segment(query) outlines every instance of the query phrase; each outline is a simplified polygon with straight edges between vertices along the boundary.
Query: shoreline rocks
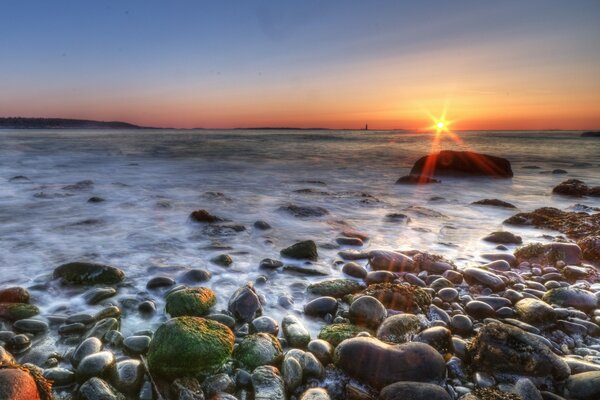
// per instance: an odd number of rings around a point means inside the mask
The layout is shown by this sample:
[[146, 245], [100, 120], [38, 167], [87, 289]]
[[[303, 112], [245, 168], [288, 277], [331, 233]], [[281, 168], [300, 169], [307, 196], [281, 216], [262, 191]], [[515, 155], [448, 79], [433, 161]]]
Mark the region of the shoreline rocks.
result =
[[418, 177], [423, 176], [427, 177], [442, 176], [474, 176], [500, 178], [509, 178], [513, 177], [513, 172], [509, 161], [503, 158], [469, 151], [459, 151], [443, 150], [438, 153], [432, 154], [422, 157], [416, 161], [408, 175]]
[[60, 279], [65, 283], [77, 285], [114, 284], [121, 283], [125, 277], [124, 271], [111, 266], [88, 262], [70, 262], [72, 263], [63, 264], [56, 268], [53, 273], [54, 279]]

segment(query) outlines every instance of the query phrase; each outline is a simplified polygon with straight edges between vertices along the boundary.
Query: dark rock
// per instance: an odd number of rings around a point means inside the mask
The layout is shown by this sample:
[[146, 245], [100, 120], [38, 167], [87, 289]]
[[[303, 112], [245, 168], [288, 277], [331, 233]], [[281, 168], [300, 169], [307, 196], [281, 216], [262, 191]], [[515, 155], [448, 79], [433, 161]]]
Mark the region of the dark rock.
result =
[[399, 345], [388, 345], [374, 338], [358, 337], [345, 340], [336, 348], [334, 359], [336, 365], [353, 377], [376, 388], [380, 388], [399, 381], [407, 381], [441, 383], [445, 377], [446, 366], [442, 356], [431, 346], [421, 343], [412, 342]]
[[250, 371], [262, 365], [278, 365], [283, 357], [282, 348], [277, 338], [267, 333], [257, 333], [245, 337], [235, 349], [232, 357]]
[[281, 256], [290, 258], [295, 259], [302, 259], [317, 260], [318, 256], [317, 249], [315, 242], [311, 240], [305, 240], [307, 241], [302, 241], [281, 250]]
[[134, 395], [138, 393], [142, 385], [144, 378], [144, 369], [143, 364], [138, 360], [128, 359], [117, 362], [110, 379], [115, 388], [124, 393]]
[[441, 181], [433, 178], [421, 175], [422, 176], [414, 175], [407, 175], [399, 178], [396, 182], [396, 184], [415, 185], [423, 184], [440, 183]]
[[380, 270], [378, 271], [372, 271], [368, 272], [364, 280], [368, 285], [380, 283], [391, 282], [395, 281], [399, 277], [392, 272], [385, 270]]
[[600, 264], [600, 235], [590, 235], [583, 238], [577, 241], [577, 245], [581, 248], [583, 258], [589, 261]]
[[328, 365], [332, 361], [333, 357], [334, 348], [329, 342], [322, 339], [314, 339], [309, 342], [307, 346], [307, 350], [312, 354], [324, 365]]
[[337, 310], [338, 306], [337, 299], [327, 296], [323, 296], [315, 299], [311, 301], [304, 306], [304, 314], [311, 316], [317, 316], [321, 317], [327, 314], [331, 314], [334, 315]]
[[221, 222], [225, 220], [221, 218], [211, 214], [207, 211], [203, 209], [198, 210], [194, 211], [190, 214], [190, 217], [193, 221], [205, 223], [210, 223]]
[[363, 241], [359, 238], [349, 237], [339, 237], [337, 238], [336, 239], [336, 243], [340, 245], [353, 246], [359, 246], [359, 247], [364, 245]]
[[81, 361], [81, 360], [90, 355], [100, 352], [102, 348], [102, 342], [98, 338], [94, 337], [90, 337], [81, 342], [76, 348], [72, 354], [70, 359], [73, 366], [77, 367]]
[[445, 150], [438, 153], [425, 156], [416, 161], [411, 170], [409, 175], [430, 177], [435, 176], [484, 176], [498, 178], [511, 178], [513, 174], [510, 163], [507, 159], [468, 151], [457, 151]]
[[565, 385], [565, 394], [569, 399], [586, 400], [595, 400], [600, 398], [600, 371], [593, 371], [589, 372], [586, 372], [570, 376]]
[[494, 273], [487, 271], [483, 269], [479, 268], [468, 267], [463, 270], [463, 276], [467, 283], [472, 284], [480, 284], [484, 286], [488, 287], [494, 291], [499, 291], [504, 289], [506, 285], [504, 281]]
[[26, 332], [35, 334], [45, 332], [50, 328], [46, 322], [34, 319], [22, 319], [14, 322], [13, 327], [17, 330], [22, 332]]
[[472, 204], [477, 205], [481, 205], [498, 207], [516, 209], [516, 208], [517, 207], [510, 203], [497, 199], [484, 199], [473, 202]]
[[267, 230], [272, 228], [270, 224], [265, 221], [260, 220], [255, 222], [254, 222], [253, 226], [257, 229], [262, 230]]
[[254, 400], [285, 400], [286, 396], [285, 385], [276, 367], [268, 366], [260, 366], [253, 371], [251, 379], [254, 390]]
[[289, 346], [296, 348], [305, 348], [310, 341], [310, 334], [303, 324], [300, 319], [299, 319], [293, 315], [286, 315], [282, 321], [282, 330], [285, 338]]
[[32, 317], [39, 314], [39, 309], [35, 306], [30, 304], [22, 303], [0, 303], [0, 319], [5, 319], [10, 321], [14, 321], [18, 320]]
[[376, 337], [382, 341], [390, 343], [394, 343], [398, 344], [410, 341], [414, 335], [418, 333], [420, 329], [420, 321], [415, 315], [406, 313], [407, 314], [399, 314], [390, 316], [383, 321], [377, 330]]
[[80, 399], [85, 400], [123, 400], [126, 398], [121, 394], [113, 387], [105, 381], [101, 379], [96, 377], [92, 377], [80, 386], [78, 393]]
[[75, 380], [75, 373], [69, 369], [56, 367], [44, 370], [44, 378], [51, 382], [54, 387], [58, 387], [71, 385]]
[[329, 296], [339, 298], [349, 294], [353, 294], [363, 290], [365, 286], [359, 282], [349, 279], [332, 279], [313, 283], [308, 286], [307, 291], [312, 294], [322, 296]]
[[413, 285], [388, 283], [370, 285], [362, 294], [374, 297], [382, 303], [387, 308], [406, 312], [425, 311], [431, 302], [431, 297], [428, 292], [421, 288]]
[[585, 312], [590, 312], [599, 307], [599, 299], [592, 293], [582, 289], [573, 287], [561, 287], [559, 288], [552, 289], [545, 293], [542, 300], [549, 304], [554, 304], [561, 307], [572, 307]]
[[349, 317], [352, 322], [357, 325], [365, 326], [369, 328], [376, 329], [386, 317], [387, 313], [386, 309], [380, 301], [373, 297], [369, 296], [361, 296], [353, 301], [349, 309]]
[[223, 267], [229, 267], [232, 263], [233, 265], [233, 261], [232, 257], [226, 254], [221, 254], [217, 256], [216, 256], [211, 259], [211, 262], [216, 265]]
[[540, 300], [530, 298], [526, 298], [521, 300], [515, 304], [515, 309], [520, 319], [525, 322], [540, 328], [549, 326], [556, 322], [557, 316], [554, 309], [546, 303]]
[[255, 332], [261, 332], [270, 334], [276, 337], [279, 331], [279, 324], [273, 318], [266, 316], [262, 316], [253, 320], [251, 324], [252, 327]]
[[569, 172], [563, 169], [553, 169], [551, 173], [556, 175], [557, 174], [566, 174]]
[[561, 183], [553, 188], [553, 193], [567, 196], [580, 197], [588, 195], [590, 190], [588, 186], [582, 181], [575, 179], [570, 179]]
[[449, 329], [439, 326], [428, 328], [422, 331], [413, 338], [413, 341], [418, 342], [426, 343], [434, 348], [443, 355], [452, 354], [454, 351], [452, 339], [452, 333]]
[[600, 131], [586, 131], [581, 134], [581, 137], [600, 137]]
[[82, 359], [77, 368], [76, 373], [78, 380], [83, 381], [91, 377], [103, 377], [108, 375], [114, 367], [116, 362], [113, 353], [108, 351], [101, 351], [101, 352], [90, 354]]
[[367, 272], [368, 273], [366, 269], [360, 265], [354, 262], [347, 262], [342, 268], [342, 272], [346, 274], [355, 278], [363, 279], [367, 276]]
[[321, 217], [326, 215], [330, 213], [325, 209], [321, 207], [313, 206], [300, 206], [292, 204], [286, 204], [288, 205], [280, 206], [279, 210], [286, 212], [297, 218], [302, 218]]
[[278, 260], [267, 258], [266, 258], [260, 261], [259, 268], [269, 269], [273, 270], [281, 267], [285, 264], [284, 263]]
[[146, 353], [149, 347], [151, 340], [150, 336], [142, 335], [133, 335], [128, 337], [123, 340], [123, 345], [125, 349], [130, 353], [135, 355], [144, 354]]
[[292, 264], [290, 265], [286, 265], [283, 269], [283, 271], [304, 275], [313, 276], [326, 276], [330, 273], [324, 268], [319, 266], [307, 265], [296, 265]]
[[73, 262], [61, 265], [54, 270], [53, 276], [55, 279], [59, 278], [65, 283], [86, 285], [101, 284], [115, 284], [123, 281], [125, 275], [123, 271], [114, 267], [100, 264], [85, 262]]
[[520, 236], [517, 236], [510, 232], [506, 231], [497, 231], [490, 234], [483, 238], [483, 240], [494, 243], [507, 244], [521, 244], [522, 240]]
[[209, 271], [202, 269], [193, 269], [184, 273], [181, 277], [182, 281], [187, 282], [203, 282], [207, 281], [211, 279], [212, 275]]
[[411, 220], [410, 217], [405, 214], [399, 213], [390, 213], [385, 216], [386, 221], [390, 222], [399, 223], [407, 223]]
[[235, 291], [230, 299], [228, 305], [228, 309], [236, 319], [246, 322], [250, 322], [262, 313], [262, 307], [258, 296], [252, 284], [248, 283]]
[[113, 288], [92, 288], [85, 292], [82, 296], [84, 300], [85, 300], [87, 304], [93, 305], [97, 304], [103, 300], [114, 296], [118, 292]]
[[[235, 382], [225, 373], [221, 373], [219, 374], [213, 375], [205, 379], [202, 385], [203, 390], [206, 396], [211, 399], [218, 400], [227, 400], [228, 398], [222, 396], [226, 393], [233, 393], [235, 390]], [[234, 397], [234, 399], [238, 399]]]
[[86, 201], [89, 203], [100, 203], [105, 201], [105, 199], [101, 197], [96, 196], [92, 196]]
[[461, 314], [457, 314], [452, 317], [450, 325], [451, 331], [460, 335], [467, 335], [471, 333], [473, 329], [473, 324], [471, 320], [466, 316]]
[[488, 304], [478, 300], [474, 300], [468, 302], [465, 306], [465, 312], [470, 316], [476, 319], [482, 319], [496, 316], [493, 308]]
[[63, 189], [68, 190], [84, 190], [92, 188], [94, 184], [94, 182], [90, 180], [83, 180], [73, 184], [64, 186]]
[[535, 210], [529, 213], [520, 213], [513, 216], [504, 221], [506, 224], [522, 226], [536, 226], [534, 227], [556, 230], [569, 236], [576, 239], [591, 235], [600, 235], [600, 213], [593, 214], [589, 214], [585, 212], [569, 212], [550, 207], [543, 207]]
[[499, 381], [512, 380], [515, 374], [530, 377], [534, 382], [541, 381], [552, 386], [553, 382], [565, 380], [570, 374], [570, 370], [567, 364], [555, 354], [551, 350], [540, 338], [514, 326], [497, 322], [490, 322], [482, 327], [470, 348], [470, 355], [473, 367], [480, 371], [491, 373]]
[[174, 279], [171, 278], [166, 276], [157, 276], [152, 278], [146, 283], [146, 288], [151, 289], [153, 289], [172, 286], [176, 283]]
[[450, 395], [440, 386], [435, 384], [420, 382], [397, 382], [383, 388], [378, 398], [380, 400], [403, 400], [407, 399], [414, 400], [451, 400]]

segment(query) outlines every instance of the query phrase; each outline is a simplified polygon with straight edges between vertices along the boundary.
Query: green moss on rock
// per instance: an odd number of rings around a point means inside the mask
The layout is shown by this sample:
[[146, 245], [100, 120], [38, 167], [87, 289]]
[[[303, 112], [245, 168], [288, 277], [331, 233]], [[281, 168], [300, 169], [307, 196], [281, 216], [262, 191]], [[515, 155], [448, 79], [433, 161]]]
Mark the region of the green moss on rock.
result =
[[14, 321], [31, 317], [39, 314], [39, 309], [34, 305], [23, 303], [0, 303], [0, 317], [7, 320]]
[[233, 352], [234, 336], [229, 328], [218, 322], [198, 317], [185, 317], [172, 318], [160, 326], [153, 337], [148, 352], [148, 362], [151, 372], [157, 375], [172, 378], [184, 376], [200, 376], [211, 373], [220, 368]]
[[318, 336], [318, 338], [326, 341], [330, 343], [331, 345], [336, 346], [344, 340], [357, 336], [361, 332], [370, 332], [366, 328], [357, 326], [349, 323], [339, 323], [335, 324], [328, 325], [322, 328]]
[[210, 309], [216, 302], [216, 297], [214, 293], [211, 289], [202, 287], [196, 288], [189, 288], [176, 291], [168, 295], [166, 299], [166, 312], [170, 314], [172, 317], [187, 316], [203, 316], [208, 314]]
[[363, 283], [350, 279], [332, 279], [310, 284], [307, 289], [309, 293], [321, 296], [329, 296], [338, 298], [361, 291], [364, 287]]
[[250, 371], [262, 365], [277, 365], [281, 360], [283, 354], [281, 345], [276, 337], [266, 333], [259, 333], [246, 336], [236, 348], [233, 353], [233, 358], [239, 362]]

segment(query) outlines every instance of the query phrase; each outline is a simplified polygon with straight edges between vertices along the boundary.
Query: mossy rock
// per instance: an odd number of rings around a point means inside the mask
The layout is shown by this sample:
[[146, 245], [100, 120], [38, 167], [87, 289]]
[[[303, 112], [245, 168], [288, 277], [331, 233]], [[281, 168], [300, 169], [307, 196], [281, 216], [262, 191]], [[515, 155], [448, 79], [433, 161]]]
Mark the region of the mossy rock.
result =
[[211, 289], [202, 287], [190, 288], [179, 290], [169, 294], [166, 299], [166, 312], [172, 316], [170, 317], [189, 316], [203, 316], [208, 314], [210, 309], [216, 302], [216, 297], [214, 293]]
[[39, 314], [39, 309], [34, 305], [23, 303], [0, 303], [0, 318], [12, 321], [29, 318], [38, 314]]
[[338, 323], [334, 324], [328, 325], [322, 328], [317, 338], [324, 340], [328, 342], [335, 347], [344, 340], [357, 336], [361, 332], [367, 332], [371, 333], [367, 328], [361, 327], [348, 323]]
[[315, 242], [311, 240], [306, 240], [294, 244], [280, 251], [281, 256], [290, 258], [295, 259], [302, 259], [317, 260], [318, 256], [317, 247]]
[[277, 365], [281, 360], [283, 354], [281, 345], [276, 337], [266, 333], [258, 333], [246, 336], [236, 348], [233, 353], [233, 358], [243, 365], [246, 368], [251, 371], [260, 366], [267, 365]]
[[158, 328], [151, 341], [147, 357], [150, 371], [156, 375], [171, 378], [186, 376], [201, 376], [212, 373], [222, 366], [232, 353], [234, 342], [234, 335], [229, 328], [218, 322], [198, 317], [186, 317], [174, 318], [164, 323]]
[[431, 295], [425, 290], [417, 286], [406, 284], [384, 283], [380, 283], [371, 285], [360, 294], [374, 297], [380, 301], [386, 308], [407, 312], [426, 312], [432, 301]]
[[309, 293], [320, 296], [329, 296], [339, 298], [346, 296], [346, 295], [356, 293], [364, 289], [364, 285], [357, 281], [350, 279], [332, 279], [310, 284], [307, 289]]
[[53, 275], [54, 279], [60, 278], [63, 282], [71, 284], [82, 285], [107, 284], [116, 284], [124, 280], [125, 275], [123, 271], [117, 268], [110, 266], [101, 264], [85, 262], [73, 262], [61, 265], [55, 269]]

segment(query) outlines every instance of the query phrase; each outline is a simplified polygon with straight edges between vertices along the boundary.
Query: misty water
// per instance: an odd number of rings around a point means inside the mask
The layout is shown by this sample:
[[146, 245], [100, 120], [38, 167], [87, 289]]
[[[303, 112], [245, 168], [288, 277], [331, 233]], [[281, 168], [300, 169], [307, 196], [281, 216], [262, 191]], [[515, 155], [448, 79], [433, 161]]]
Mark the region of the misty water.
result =
[[[284, 314], [302, 310], [307, 283], [325, 278], [305, 276], [283, 271], [269, 272], [258, 268], [261, 258], [279, 258], [279, 251], [299, 240], [313, 239], [320, 245], [317, 264], [334, 277], [342, 276], [335, 240], [348, 226], [369, 236], [363, 249], [423, 250], [443, 255], [462, 267], [482, 262], [481, 254], [497, 251], [494, 244], [480, 240], [492, 231], [507, 229], [523, 237], [523, 242], [547, 241], [558, 232], [502, 226], [502, 221], [518, 211], [471, 205], [473, 201], [494, 197], [515, 204], [521, 212], [548, 205], [568, 210], [578, 203], [599, 208], [599, 198], [575, 200], [551, 195], [552, 187], [568, 178], [578, 178], [591, 185], [600, 185], [600, 139], [580, 137], [580, 132], [460, 132], [463, 145], [444, 139], [441, 148], [469, 149], [510, 159], [515, 175], [509, 180], [444, 178], [441, 184], [414, 187], [394, 184], [400, 176], [407, 174], [413, 162], [430, 151], [433, 135], [407, 132], [347, 131], [268, 131], [72, 130], [0, 130], [0, 287], [18, 285], [29, 288], [43, 315], [99, 310], [102, 306], [87, 306], [78, 290], [47, 283], [55, 266], [80, 259], [122, 267], [128, 277], [116, 296], [104, 302], [122, 305], [124, 314], [122, 331], [126, 335], [136, 329], [156, 327], [165, 317], [162, 312], [150, 319], [142, 319], [135, 308], [126, 306], [152, 297], [163, 308], [162, 294], [146, 290], [146, 283], [152, 276], [165, 275], [178, 279], [188, 268], [204, 268], [214, 276], [202, 285], [214, 289], [218, 298], [217, 310], [226, 308], [230, 294], [243, 284], [266, 274], [267, 282], [256, 286], [264, 301], [265, 314], [280, 320]], [[219, 231], [190, 220], [188, 215], [201, 208], [246, 228], [243, 232]], [[279, 208], [287, 204], [324, 207], [330, 213], [323, 217], [298, 219]], [[227, 269], [209, 262], [211, 258], [226, 252], [235, 262]], [[403, 213], [410, 217], [409, 223], [388, 220], [387, 213]], [[257, 219], [267, 221], [273, 228], [262, 232], [252, 226]], [[290, 310], [282, 307], [277, 300], [283, 295], [295, 301]], [[304, 319], [313, 332], [324, 322]], [[87, 202], [93, 195], [106, 200], [98, 203]], [[551, 174], [554, 169], [565, 169], [568, 174]]]

